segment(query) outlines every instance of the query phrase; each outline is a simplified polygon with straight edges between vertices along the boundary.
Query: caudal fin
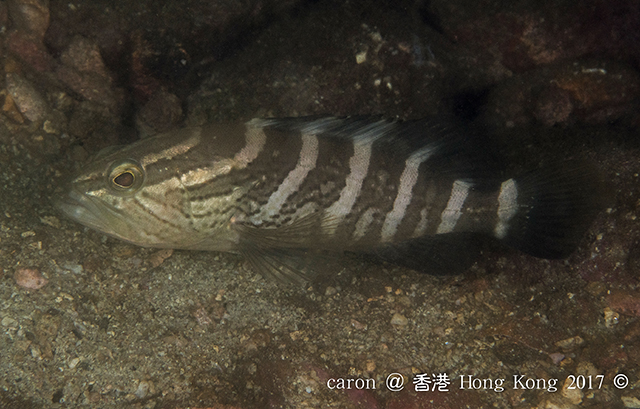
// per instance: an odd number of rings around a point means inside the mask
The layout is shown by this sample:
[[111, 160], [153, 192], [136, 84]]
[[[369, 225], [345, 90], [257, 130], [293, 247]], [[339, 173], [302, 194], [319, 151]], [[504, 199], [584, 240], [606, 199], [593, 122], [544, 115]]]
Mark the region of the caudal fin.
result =
[[597, 214], [606, 204], [604, 183], [598, 171], [588, 164], [567, 163], [533, 171], [503, 183], [499, 201], [502, 207], [498, 213], [500, 219], [494, 232], [496, 236], [510, 246], [537, 257], [552, 259], [566, 258], [575, 249]]

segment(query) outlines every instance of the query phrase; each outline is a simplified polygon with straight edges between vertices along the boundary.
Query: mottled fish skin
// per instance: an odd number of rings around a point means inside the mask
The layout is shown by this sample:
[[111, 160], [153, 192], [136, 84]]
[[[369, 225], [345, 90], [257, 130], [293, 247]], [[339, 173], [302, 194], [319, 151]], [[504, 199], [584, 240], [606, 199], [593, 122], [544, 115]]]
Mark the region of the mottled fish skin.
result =
[[[573, 172], [564, 178], [560, 171], [521, 179], [484, 180], [468, 162], [469, 152], [459, 149], [466, 142], [457, 132], [434, 121], [406, 123], [364, 118], [293, 118], [289, 119], [255, 119], [243, 124], [216, 124], [173, 131], [100, 155], [72, 180], [69, 194], [58, 204], [63, 212], [78, 222], [117, 238], [142, 246], [236, 252], [247, 254], [261, 274], [288, 277], [285, 250], [363, 251], [459, 232], [483, 233], [505, 241], [520, 241], [522, 250], [544, 257], [562, 257], [573, 248], [595, 214], [596, 209], [586, 193], [585, 181], [594, 178], [590, 172]], [[546, 185], [557, 186], [556, 179], [561, 180], [562, 195], [543, 195], [543, 207], [568, 202], [576, 216], [563, 213], [554, 216], [569, 225], [560, 243], [550, 241], [538, 252], [538, 245], [527, 243], [531, 228], [530, 213], [537, 204], [538, 191], [546, 192]]]

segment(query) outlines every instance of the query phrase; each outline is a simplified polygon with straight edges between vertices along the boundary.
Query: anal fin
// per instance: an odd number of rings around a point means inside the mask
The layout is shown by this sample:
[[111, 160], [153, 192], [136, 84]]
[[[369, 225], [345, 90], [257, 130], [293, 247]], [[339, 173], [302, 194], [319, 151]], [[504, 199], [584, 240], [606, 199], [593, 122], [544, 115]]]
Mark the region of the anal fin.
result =
[[372, 253], [375, 257], [390, 263], [407, 267], [417, 271], [435, 275], [450, 275], [461, 274], [471, 267], [478, 258], [483, 248], [483, 238], [473, 233], [450, 233], [422, 237], [395, 244], [387, 245], [374, 249]]

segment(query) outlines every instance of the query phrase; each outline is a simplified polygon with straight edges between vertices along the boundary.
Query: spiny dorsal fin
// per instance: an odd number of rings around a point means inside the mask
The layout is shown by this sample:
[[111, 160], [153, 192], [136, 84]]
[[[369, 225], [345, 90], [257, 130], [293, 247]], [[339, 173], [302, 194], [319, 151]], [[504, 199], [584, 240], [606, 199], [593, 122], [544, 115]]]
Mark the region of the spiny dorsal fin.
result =
[[297, 132], [314, 134], [322, 138], [341, 138], [355, 143], [374, 139], [376, 149], [386, 152], [392, 157], [402, 160], [419, 151], [429, 151], [429, 168], [437, 170], [439, 175], [458, 179], [495, 180], [500, 179], [501, 168], [497, 159], [484, 136], [452, 120], [437, 118], [429, 118], [413, 121], [403, 121], [383, 119], [375, 116], [332, 117], [315, 116], [311, 117], [272, 119], [255, 119], [249, 122], [250, 126], [268, 128], [284, 132]]
[[343, 118], [324, 116], [315, 116], [311, 117], [286, 118], [270, 119], [255, 119], [249, 122], [250, 126], [269, 128], [285, 132], [297, 132], [306, 133], [328, 137], [336, 137], [347, 138], [351, 140], [368, 137], [373, 135], [377, 136], [389, 134], [392, 135], [397, 135], [396, 121], [383, 119], [374, 117], [343, 117]]

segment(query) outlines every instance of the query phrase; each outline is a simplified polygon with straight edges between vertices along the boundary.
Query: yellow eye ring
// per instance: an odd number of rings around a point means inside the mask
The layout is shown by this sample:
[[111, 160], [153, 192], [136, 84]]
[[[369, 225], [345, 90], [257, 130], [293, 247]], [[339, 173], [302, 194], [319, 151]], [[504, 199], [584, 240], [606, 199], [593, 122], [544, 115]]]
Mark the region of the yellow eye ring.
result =
[[124, 193], [134, 193], [143, 185], [144, 173], [143, 168], [135, 161], [128, 159], [123, 161], [115, 162], [111, 165], [108, 174], [108, 183], [109, 187], [117, 192]]
[[135, 176], [132, 171], [128, 170], [126, 170], [113, 178], [112, 182], [119, 187], [124, 188], [130, 188], [135, 182]]

